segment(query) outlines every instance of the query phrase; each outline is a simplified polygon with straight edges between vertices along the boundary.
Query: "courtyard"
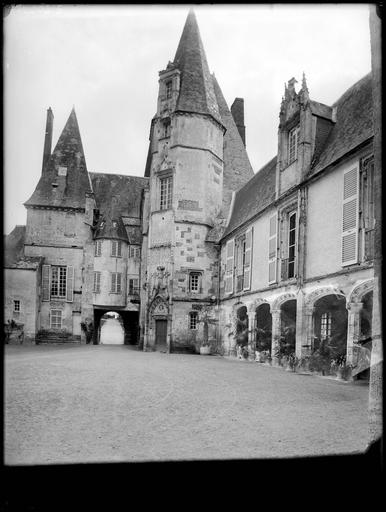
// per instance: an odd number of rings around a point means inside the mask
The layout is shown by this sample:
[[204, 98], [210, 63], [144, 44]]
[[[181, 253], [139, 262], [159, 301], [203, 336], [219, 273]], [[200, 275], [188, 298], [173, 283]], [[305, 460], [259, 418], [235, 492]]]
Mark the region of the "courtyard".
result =
[[119, 462], [245, 459], [258, 459], [363, 453], [367, 447], [367, 416], [368, 386], [364, 381], [345, 382], [323, 377], [294, 373], [257, 363], [213, 356], [207, 356], [142, 352], [124, 345], [9, 345], [5, 346], [5, 464], [10, 465], [30, 465], [93, 462]]

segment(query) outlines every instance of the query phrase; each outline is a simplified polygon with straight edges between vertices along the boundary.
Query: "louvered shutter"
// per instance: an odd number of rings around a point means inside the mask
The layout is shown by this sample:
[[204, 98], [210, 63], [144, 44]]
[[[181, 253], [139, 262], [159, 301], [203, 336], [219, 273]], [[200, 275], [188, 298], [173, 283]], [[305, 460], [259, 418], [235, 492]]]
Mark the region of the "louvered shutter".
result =
[[233, 275], [234, 271], [234, 238], [226, 243], [226, 262], [225, 285], [225, 293], [229, 294], [233, 293], [233, 283], [234, 279]]
[[69, 302], [73, 302], [73, 298], [74, 280], [74, 268], [73, 266], [69, 266], [67, 267], [66, 286], [66, 301]]
[[249, 228], [245, 234], [245, 245], [244, 268], [244, 272], [243, 285], [244, 283], [243, 290], [249, 290], [251, 285], [251, 277], [252, 255], [252, 228]]
[[277, 282], [277, 213], [276, 213], [270, 217], [269, 224], [269, 243], [268, 266], [268, 283], [271, 284]]
[[343, 201], [342, 224], [342, 266], [346, 266], [352, 264], [357, 263], [358, 259], [358, 211], [359, 173], [358, 166], [343, 173]]
[[116, 273], [112, 273], [111, 276], [111, 292], [114, 293], [115, 293], [116, 289]]
[[50, 299], [50, 265], [43, 265], [42, 268], [42, 300], [45, 301], [49, 301]]
[[117, 273], [116, 276], [116, 291], [117, 293], [121, 293], [121, 273]]

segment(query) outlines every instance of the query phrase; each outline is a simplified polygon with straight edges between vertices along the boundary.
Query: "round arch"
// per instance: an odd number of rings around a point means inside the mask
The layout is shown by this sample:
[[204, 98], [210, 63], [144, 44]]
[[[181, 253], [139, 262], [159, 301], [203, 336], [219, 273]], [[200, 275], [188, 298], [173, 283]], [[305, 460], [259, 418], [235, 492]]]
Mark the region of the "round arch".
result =
[[292, 300], [297, 300], [296, 294], [292, 292], [288, 292], [280, 295], [274, 300], [272, 304], [271, 311], [272, 311], [280, 309], [281, 305], [286, 302]]
[[258, 307], [264, 304], [271, 306], [270, 302], [264, 298], [258, 298], [256, 299], [248, 305], [247, 310], [248, 310], [248, 314], [254, 313]]
[[335, 287], [329, 286], [324, 286], [326, 287], [321, 287], [314, 290], [307, 295], [305, 300], [305, 304], [307, 308], [312, 308], [317, 300], [318, 300], [328, 295], [335, 295], [345, 297], [344, 293], [339, 290]]
[[348, 305], [352, 303], [358, 303], [362, 301], [362, 299], [368, 292], [373, 291], [374, 287], [374, 279], [370, 279], [355, 286], [350, 293], [347, 298], [347, 303]]

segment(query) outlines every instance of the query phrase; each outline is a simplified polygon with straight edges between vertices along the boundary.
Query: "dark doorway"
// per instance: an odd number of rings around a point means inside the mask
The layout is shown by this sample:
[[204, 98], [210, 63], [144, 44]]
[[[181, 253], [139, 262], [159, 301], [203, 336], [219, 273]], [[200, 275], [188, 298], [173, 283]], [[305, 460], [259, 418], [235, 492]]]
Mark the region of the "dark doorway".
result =
[[271, 352], [272, 332], [272, 317], [269, 304], [262, 304], [256, 309], [255, 318], [255, 328], [256, 350], [261, 351], [267, 351]]
[[139, 340], [139, 313], [135, 311], [128, 311], [105, 309], [100, 309], [94, 308], [94, 335], [93, 344], [100, 344], [101, 321], [102, 317], [107, 313], [111, 312], [118, 313], [123, 323], [124, 335], [124, 345], [137, 345]]
[[296, 313], [297, 301], [295, 299], [284, 302], [281, 306], [281, 331], [280, 350], [281, 354], [288, 355], [295, 353], [296, 343]]
[[313, 350], [319, 349], [322, 343], [328, 348], [332, 358], [342, 360], [345, 358], [347, 347], [347, 317], [346, 300], [344, 296], [334, 295], [327, 295], [316, 301], [314, 305], [314, 331]]
[[159, 319], [155, 320], [155, 341], [156, 349], [158, 350], [162, 350], [162, 351], [167, 349], [167, 320], [162, 319]]

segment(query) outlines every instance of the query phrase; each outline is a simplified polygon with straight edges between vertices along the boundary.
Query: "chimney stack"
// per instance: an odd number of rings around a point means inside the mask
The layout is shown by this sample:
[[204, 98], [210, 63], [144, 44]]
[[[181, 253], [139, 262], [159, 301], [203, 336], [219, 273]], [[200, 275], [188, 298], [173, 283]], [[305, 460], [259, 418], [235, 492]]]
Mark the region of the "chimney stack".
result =
[[47, 111], [46, 127], [44, 143], [43, 158], [42, 169], [42, 173], [44, 172], [46, 165], [51, 154], [52, 143], [53, 129], [53, 123], [54, 115], [50, 106]]
[[244, 98], [235, 98], [235, 99], [231, 107], [231, 112], [238, 130], [245, 147], [246, 145], [245, 132], [244, 117]]

